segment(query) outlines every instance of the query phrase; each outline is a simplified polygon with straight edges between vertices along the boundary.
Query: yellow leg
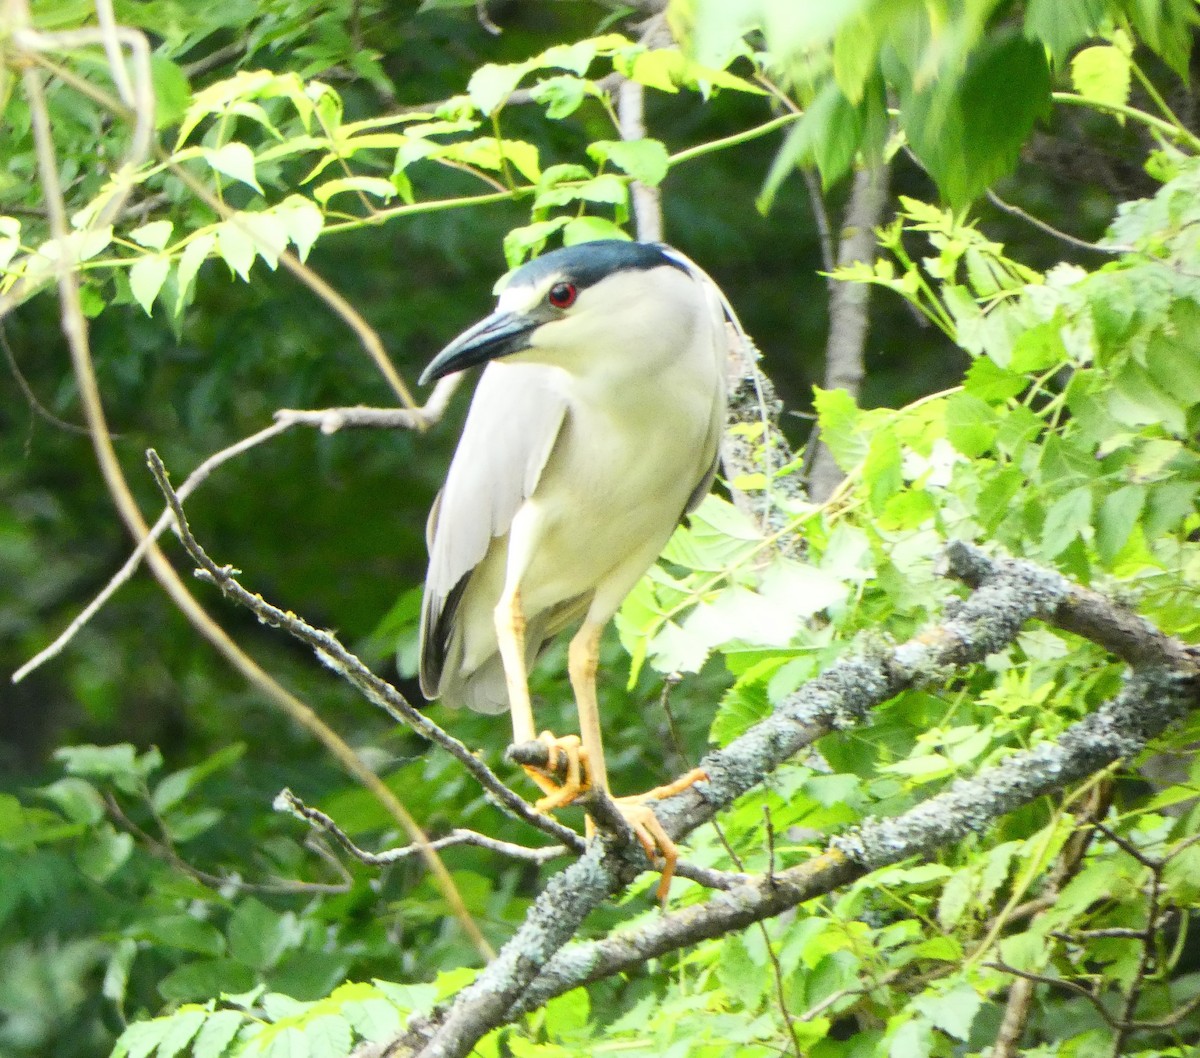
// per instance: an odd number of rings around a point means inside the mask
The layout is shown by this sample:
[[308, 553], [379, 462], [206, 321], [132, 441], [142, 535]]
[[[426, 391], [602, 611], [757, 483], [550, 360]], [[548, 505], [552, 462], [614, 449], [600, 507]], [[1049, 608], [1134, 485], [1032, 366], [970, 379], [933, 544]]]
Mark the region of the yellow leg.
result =
[[591, 785], [607, 793], [609, 789], [599, 720], [596, 687], [596, 676], [598, 664], [599, 642], [603, 626], [585, 621], [570, 643], [568, 658], [568, 671], [578, 710], [583, 753], [586, 757]]
[[[583, 752], [592, 785], [608, 795], [609, 791], [599, 718], [596, 682], [600, 638], [603, 626], [586, 621], [571, 642], [569, 650], [569, 673], [578, 708]], [[657, 892], [660, 901], [665, 902], [678, 858], [677, 847], [646, 802], [670, 796], [706, 777], [701, 769], [696, 769], [674, 783], [635, 797], [615, 799], [615, 804], [652, 861], [659, 855], [663, 859], [662, 876]]]
[[536, 737], [525, 660], [525, 634], [526, 624], [518, 588], [502, 594], [494, 612], [498, 647], [504, 671], [513, 727], [513, 741], [517, 744], [538, 740], [546, 744], [548, 752], [548, 771], [557, 770], [559, 753], [565, 756], [567, 769], [566, 782], [561, 786], [538, 769], [531, 766], [522, 766], [544, 795], [534, 806], [540, 811], [547, 811], [571, 803], [588, 788], [586, 769], [586, 754], [580, 748], [580, 739], [573, 735], [558, 738], [547, 731]]
[[494, 611], [494, 621], [498, 647], [504, 671], [514, 734], [514, 743], [532, 742], [536, 737], [525, 662], [525, 619], [521, 604], [519, 588], [504, 591]]

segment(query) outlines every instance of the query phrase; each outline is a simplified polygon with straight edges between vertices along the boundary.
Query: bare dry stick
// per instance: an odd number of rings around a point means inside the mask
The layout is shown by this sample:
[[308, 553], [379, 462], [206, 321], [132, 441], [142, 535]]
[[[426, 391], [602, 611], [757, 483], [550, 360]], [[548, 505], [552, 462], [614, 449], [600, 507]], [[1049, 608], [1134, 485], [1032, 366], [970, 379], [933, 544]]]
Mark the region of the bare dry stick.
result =
[[[440, 420], [452, 395], [462, 380], [461, 374], [440, 379], [425, 405], [415, 409], [339, 408], [312, 410], [282, 410], [276, 413], [276, 423], [211, 455], [195, 468], [175, 492], [180, 500], [185, 500], [222, 464], [285, 432], [294, 426], [313, 427], [328, 435], [344, 428], [428, 428]], [[17, 683], [39, 667], [60, 654], [76, 635], [138, 569], [151, 542], [158, 539], [171, 524], [170, 510], [165, 506], [163, 512], [123, 565], [104, 587], [52, 642], [13, 673], [12, 682]]]
[[[98, 465], [117, 510], [136, 542], [148, 537], [149, 530], [126, 481], [112, 445], [90, 351], [88, 330], [82, 308], [67, 220], [65, 202], [59, 180], [49, 116], [39, 70], [28, 62], [21, 73], [30, 110], [39, 173], [52, 234], [62, 250], [55, 264], [64, 333]], [[145, 556], [158, 582], [192, 625], [254, 686], [296, 722], [312, 733], [351, 775], [372, 791], [418, 844], [429, 846], [422, 830], [395, 795], [334, 731], [306, 704], [279, 685], [228, 637], [191, 595], [156, 544], [150, 544]], [[489, 958], [493, 951], [470, 915], [450, 875], [435, 852], [428, 850], [424, 857], [444, 898], [483, 957]], [[20, 21], [17, 33], [29, 29], [28, 0], [9, 0]]]
[[285, 611], [246, 589], [235, 576], [232, 567], [218, 565], [207, 553], [193, 535], [181, 504], [169, 481], [165, 467], [154, 449], [147, 452], [147, 461], [156, 483], [168, 501], [180, 541], [198, 566], [197, 576], [219, 588], [224, 594], [249, 610], [265, 624], [282, 629], [309, 647], [323, 664], [352, 684], [370, 702], [432, 743], [442, 748], [464, 765], [501, 809], [541, 830], [578, 852], [584, 843], [578, 834], [535, 810], [497, 777], [493, 771], [467, 747], [418, 710], [391, 684], [374, 674], [360, 659], [345, 648], [333, 633], [315, 628], [290, 611]]

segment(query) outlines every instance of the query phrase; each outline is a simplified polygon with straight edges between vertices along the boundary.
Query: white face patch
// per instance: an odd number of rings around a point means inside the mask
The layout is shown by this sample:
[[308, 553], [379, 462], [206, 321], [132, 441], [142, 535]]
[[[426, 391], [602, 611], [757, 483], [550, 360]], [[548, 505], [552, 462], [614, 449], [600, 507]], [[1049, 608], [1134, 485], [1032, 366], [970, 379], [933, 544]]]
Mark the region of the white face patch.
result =
[[541, 305], [545, 304], [548, 291], [555, 284], [562, 281], [562, 277], [556, 274], [547, 277], [533, 286], [523, 283], [506, 285], [499, 293], [496, 311], [505, 311], [524, 315], [532, 312]]

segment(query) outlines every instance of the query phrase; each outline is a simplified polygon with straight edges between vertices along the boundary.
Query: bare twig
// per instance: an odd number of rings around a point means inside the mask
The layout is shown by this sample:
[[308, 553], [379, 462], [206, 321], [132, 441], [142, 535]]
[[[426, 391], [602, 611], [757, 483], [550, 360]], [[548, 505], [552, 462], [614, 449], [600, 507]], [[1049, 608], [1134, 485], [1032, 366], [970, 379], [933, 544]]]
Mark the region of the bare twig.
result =
[[280, 628], [310, 647], [323, 664], [352, 684], [368, 701], [382, 709], [393, 719], [408, 726], [424, 738], [446, 750], [468, 770], [498, 806], [577, 851], [583, 847], [583, 841], [578, 834], [536, 811], [506, 785], [467, 747], [417, 710], [396, 688], [370, 671], [362, 661], [344, 647], [331, 632], [316, 629], [292, 613], [283, 611], [242, 586], [231, 567], [217, 565], [192, 534], [178, 496], [170, 484], [166, 470], [156, 452], [149, 450], [147, 460], [152, 474], [170, 507], [181, 543], [198, 566], [197, 576], [216, 586], [227, 596], [251, 611], [265, 624]]
[[55, 427], [71, 433], [88, 435], [87, 427], [65, 421], [57, 417], [42, 404], [23, 373], [10, 345], [4, 327], [0, 323], [0, 345], [13, 377], [30, 407], [34, 413]]
[[[285, 789], [276, 797], [273, 807], [278, 811], [284, 811], [329, 835], [354, 858], [369, 866], [387, 866], [419, 854], [420, 846], [410, 845], [374, 853], [361, 848], [325, 813], [305, 803], [289, 789]], [[437, 850], [457, 845], [471, 845], [504, 855], [511, 858], [540, 865], [568, 854], [569, 850], [562, 845], [533, 848], [495, 839], [471, 830], [457, 828], [444, 837], [430, 841], [429, 848]]]
[[[91, 354], [87, 323], [82, 309], [77, 272], [78, 263], [69, 234], [66, 205], [60, 183], [41, 71], [29, 62], [21, 73], [29, 107], [40, 181], [47, 207], [51, 233], [61, 250], [53, 263], [61, 307], [62, 326], [97, 462], [116, 509], [136, 542], [148, 537], [149, 529], [127, 483], [112, 444]], [[425, 843], [425, 835], [397, 797], [339, 736], [320, 719], [308, 705], [284, 689], [234, 643], [194, 599], [156, 544], [150, 543], [146, 558], [159, 584], [192, 625], [222, 656], [274, 705], [316, 737], [351, 775], [368, 788], [417, 842]], [[454, 882], [432, 850], [424, 857], [445, 900], [482, 956], [487, 958], [492, 950], [467, 910]], [[13, 40], [20, 46], [40, 46], [30, 22], [27, 0], [9, 0], [9, 10], [15, 14]], [[139, 110], [130, 160], [146, 147], [139, 138], [146, 121], [153, 128], [153, 95], [146, 110]], [[123, 30], [133, 54], [145, 56], [148, 65], [148, 48], [143, 34]], [[54, 44], [62, 47], [71, 34], [58, 34]], [[80, 43], [91, 43], [85, 31]], [[124, 199], [120, 192], [109, 203]], [[147, 64], [145, 84], [150, 84]]]
[[1064, 232], [1017, 206], [1003, 199], [989, 188], [986, 193], [989, 201], [1001, 211], [1018, 218], [1060, 241], [1079, 249], [1109, 255], [1118, 255], [1137, 251], [1136, 247], [1117, 244], [1101, 244], [1089, 242]]
[[250, 882], [233, 875], [215, 874], [201, 870], [183, 859], [169, 840], [158, 840], [132, 821], [112, 795], [106, 792], [104, 799], [107, 811], [112, 818], [141, 842], [152, 855], [160, 859], [176, 870], [213, 889], [258, 893], [289, 894], [307, 893], [336, 894], [348, 891], [353, 881], [343, 866], [335, 860], [330, 865], [341, 877], [341, 881], [334, 883], [303, 882], [298, 880], [276, 879], [259, 882]]
[[[415, 409], [339, 408], [301, 411], [297, 410], [282, 410], [276, 413], [276, 423], [213, 454], [196, 467], [175, 491], [181, 502], [187, 499], [219, 466], [297, 426], [316, 428], [328, 435], [345, 428], [427, 428], [440, 421], [450, 398], [463, 378], [459, 374], [440, 379], [425, 405]], [[170, 508], [166, 507], [123, 565], [104, 587], [53, 641], [13, 673], [12, 682], [17, 683], [43, 664], [59, 655], [77, 634], [138, 569], [149, 547], [172, 523]]]

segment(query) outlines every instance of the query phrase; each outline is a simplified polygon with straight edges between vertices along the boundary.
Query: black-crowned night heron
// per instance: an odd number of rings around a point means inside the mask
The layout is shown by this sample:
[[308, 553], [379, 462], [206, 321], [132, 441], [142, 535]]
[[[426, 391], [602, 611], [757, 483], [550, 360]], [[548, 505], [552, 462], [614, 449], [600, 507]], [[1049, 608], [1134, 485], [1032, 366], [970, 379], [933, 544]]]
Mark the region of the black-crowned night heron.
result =
[[[580, 717], [580, 737], [541, 735], [550, 749], [551, 765], [564, 753], [568, 776], [561, 786], [536, 769], [526, 769], [546, 795], [536, 805], [544, 811], [570, 803], [591, 786], [608, 792], [595, 685], [600, 634], [634, 584], [657, 558], [677, 524], [705, 496], [713, 480], [725, 415], [726, 302], [712, 280], [687, 258], [667, 246], [601, 240], [551, 252], [515, 270], [503, 286], [495, 312], [448, 344], [425, 369], [422, 383], [486, 362], [446, 482], [430, 513], [427, 530], [430, 559], [422, 615], [421, 685], [425, 695], [490, 713], [510, 708], [515, 744], [537, 739], [526, 674], [548, 639], [581, 621], [569, 647], [569, 675]], [[682, 788], [702, 775], [694, 772], [682, 781], [616, 803], [651, 857], [659, 850], [665, 859], [664, 888], [674, 864], [675, 848], [644, 802]]]

